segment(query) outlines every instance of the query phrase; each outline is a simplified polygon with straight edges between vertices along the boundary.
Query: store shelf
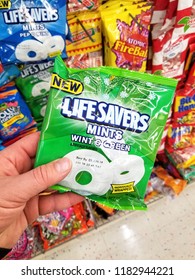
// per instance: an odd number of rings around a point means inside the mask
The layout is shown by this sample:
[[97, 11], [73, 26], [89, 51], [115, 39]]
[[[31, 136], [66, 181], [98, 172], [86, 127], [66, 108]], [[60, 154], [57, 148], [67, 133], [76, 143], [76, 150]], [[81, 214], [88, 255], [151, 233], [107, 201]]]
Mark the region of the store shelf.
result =
[[[102, 226], [108, 223], [121, 218], [122, 217], [128, 215], [132, 213], [133, 215], [134, 211], [119, 211], [114, 214], [115, 215], [110, 216], [106, 219], [96, 219], [96, 227]], [[158, 194], [148, 200], [146, 203], [149, 207], [149, 205], [157, 202], [161, 199], [165, 197], [164, 196], [163, 194]]]
[[101, 260], [112, 259], [119, 260], [123, 259], [134, 260], [146, 259], [150, 260], [157, 259], [161, 260], [174, 259], [194, 259], [194, 242], [193, 240], [195, 224], [194, 216], [195, 210], [195, 184], [191, 183], [177, 196], [172, 198], [164, 195], [156, 197], [154, 200], [149, 202], [147, 211], [121, 211], [106, 222], [100, 223], [98, 227], [89, 231], [89, 232], [56, 247], [34, 258], [37, 260], [72, 260], [93, 259]]
[[[117, 211], [116, 213], [110, 216], [106, 219], [100, 218], [95, 218], [94, 215], [95, 227], [93, 228], [89, 228], [88, 232], [84, 233], [87, 234], [90, 232], [98, 228], [113, 222], [119, 220], [124, 217], [132, 214], [136, 212], [134, 211]], [[148, 206], [152, 204], [156, 203], [160, 200], [164, 198], [165, 196], [161, 194], [158, 194], [153, 197], [149, 199], [146, 203]], [[52, 250], [56, 248], [56, 249], [65, 243], [72, 241], [72, 240], [77, 238], [81, 235], [76, 235], [69, 238], [65, 241], [64, 242], [60, 242], [55, 246], [54, 246], [50, 249], [49, 249], [46, 251]], [[40, 251], [36, 252], [37, 253], [33, 255], [32, 258], [34, 258], [46, 252], [43, 248], [40, 248]], [[89, 204], [90, 206], [90, 203]]]

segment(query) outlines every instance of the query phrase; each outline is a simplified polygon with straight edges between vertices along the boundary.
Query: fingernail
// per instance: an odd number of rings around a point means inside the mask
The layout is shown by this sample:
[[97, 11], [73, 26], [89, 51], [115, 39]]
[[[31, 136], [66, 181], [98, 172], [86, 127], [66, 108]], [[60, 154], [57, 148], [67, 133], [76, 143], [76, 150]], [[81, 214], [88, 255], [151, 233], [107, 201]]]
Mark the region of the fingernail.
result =
[[55, 162], [55, 165], [57, 172], [64, 173], [68, 171], [69, 171], [69, 168], [70, 170], [72, 163], [71, 165], [71, 161], [67, 158], [62, 158], [58, 160]]

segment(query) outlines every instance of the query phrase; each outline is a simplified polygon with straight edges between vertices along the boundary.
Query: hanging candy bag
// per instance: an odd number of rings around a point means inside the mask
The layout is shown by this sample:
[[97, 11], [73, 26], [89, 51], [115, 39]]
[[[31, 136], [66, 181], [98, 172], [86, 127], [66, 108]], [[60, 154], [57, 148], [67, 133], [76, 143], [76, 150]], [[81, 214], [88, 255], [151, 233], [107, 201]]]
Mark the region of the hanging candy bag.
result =
[[21, 74], [20, 75], [16, 80], [16, 85], [20, 91], [26, 101], [29, 101], [33, 99], [38, 97], [42, 97], [48, 95], [50, 89], [50, 85], [51, 77], [53, 69], [54, 61], [50, 60], [43, 63], [36, 63], [25, 65], [25, 67], [21, 70]]
[[67, 48], [66, 48], [68, 57], [69, 56], [71, 56], [83, 53], [98, 51], [102, 49], [101, 28], [101, 20], [100, 15], [98, 11], [90, 11], [92, 12], [75, 13], [68, 16], [68, 22], [72, 36], [72, 40], [71, 42], [67, 42]]
[[69, 0], [67, 4], [67, 9], [68, 13], [84, 11], [89, 10], [91, 10], [89, 11], [97, 9], [99, 4], [99, 0]]
[[187, 58], [188, 45], [194, 42], [194, 30], [195, 32], [194, 16], [191, 16], [192, 4], [193, 0], [187, 0], [185, 1], [179, 0], [177, 6], [176, 15], [174, 10], [174, 20], [169, 19], [168, 22], [170, 24], [163, 24], [152, 29], [153, 49], [153, 61], [152, 72], [156, 74], [160, 74], [164, 76], [172, 78], [183, 79], [183, 75], [185, 74], [185, 69], [184, 71], [186, 56]]
[[185, 84], [185, 87], [178, 90], [176, 92], [174, 100], [173, 109], [173, 122], [177, 124], [178, 125], [194, 127], [195, 125], [195, 65], [194, 63], [189, 73], [188, 78]]
[[0, 138], [1, 138], [3, 142], [5, 142], [14, 138], [15, 138], [21, 134], [25, 133], [26, 130], [34, 126], [35, 124], [30, 111], [26, 103], [23, 99], [21, 95], [18, 91], [16, 87], [14, 82], [12, 82], [0, 88]]
[[42, 61], [57, 56], [55, 55], [60, 55], [65, 58], [66, 56], [65, 43], [66, 35], [68, 35], [68, 30], [66, 20], [66, 1], [60, 0], [57, 1], [53, 0], [49, 1], [45, 0], [37, 0], [33, 1], [27, 0], [24, 1], [20, 0], [14, 1], [4, 1], [10, 3], [10, 5], [1, 8], [0, 11], [0, 58], [3, 64], [14, 63], [18, 63], [22, 64], [25, 63]]
[[112, 9], [102, 10], [101, 13], [103, 30], [104, 42], [104, 53], [105, 65], [112, 66], [145, 72], [146, 68], [146, 64], [148, 52], [148, 40], [150, 23], [151, 15], [151, 6], [127, 5], [120, 7], [119, 4], [117, 9], [115, 4]]
[[160, 1], [156, 0], [155, 0], [153, 4], [153, 11], [151, 20], [151, 24], [156, 24], [163, 23], [166, 15], [166, 11], [169, 3], [169, 0]]

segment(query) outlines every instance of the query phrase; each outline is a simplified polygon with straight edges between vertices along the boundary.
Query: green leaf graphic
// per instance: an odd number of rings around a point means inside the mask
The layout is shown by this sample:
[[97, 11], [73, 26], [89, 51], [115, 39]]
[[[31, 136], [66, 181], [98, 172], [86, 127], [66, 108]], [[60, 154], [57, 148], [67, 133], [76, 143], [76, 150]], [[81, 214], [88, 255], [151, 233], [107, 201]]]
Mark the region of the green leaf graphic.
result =
[[190, 27], [190, 25], [185, 25], [184, 28], [184, 32], [186, 32]]
[[179, 24], [188, 24], [188, 22], [190, 19], [190, 17], [185, 17], [181, 19], [178, 23]]

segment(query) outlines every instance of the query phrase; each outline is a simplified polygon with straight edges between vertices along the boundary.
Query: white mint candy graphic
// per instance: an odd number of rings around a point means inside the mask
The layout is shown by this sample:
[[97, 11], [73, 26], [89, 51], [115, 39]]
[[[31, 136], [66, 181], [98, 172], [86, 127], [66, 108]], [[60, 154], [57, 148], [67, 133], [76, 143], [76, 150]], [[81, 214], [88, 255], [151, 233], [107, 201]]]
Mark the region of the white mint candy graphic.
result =
[[[70, 173], [58, 184], [69, 188], [82, 195], [89, 195], [93, 194], [100, 195], [104, 195], [111, 187], [111, 183], [113, 178], [113, 174], [111, 169], [111, 165], [105, 157], [99, 153], [95, 151], [86, 149], [82, 149], [80, 150], [76, 150], [69, 153], [64, 156], [68, 158], [72, 161], [72, 169]], [[85, 179], [82, 179], [84, 175]]]

